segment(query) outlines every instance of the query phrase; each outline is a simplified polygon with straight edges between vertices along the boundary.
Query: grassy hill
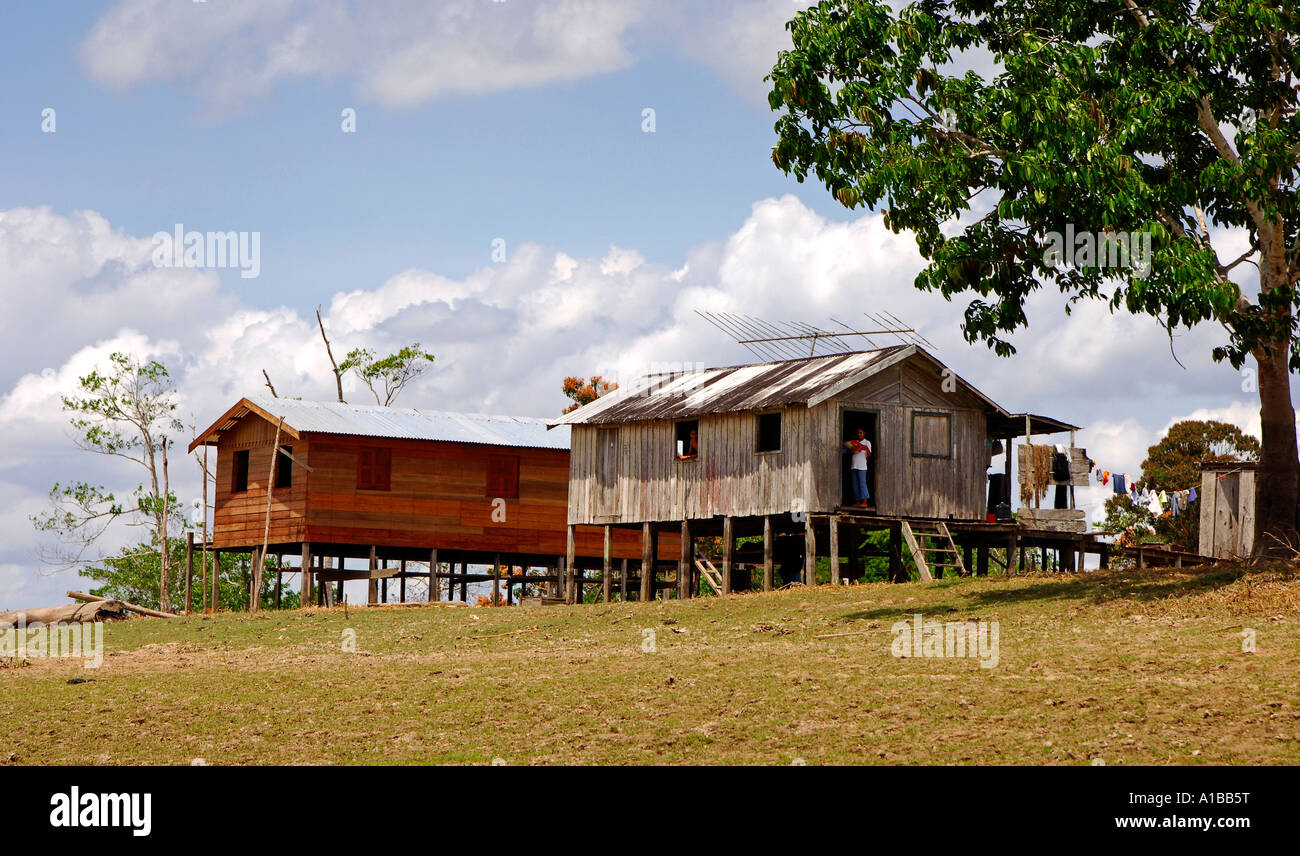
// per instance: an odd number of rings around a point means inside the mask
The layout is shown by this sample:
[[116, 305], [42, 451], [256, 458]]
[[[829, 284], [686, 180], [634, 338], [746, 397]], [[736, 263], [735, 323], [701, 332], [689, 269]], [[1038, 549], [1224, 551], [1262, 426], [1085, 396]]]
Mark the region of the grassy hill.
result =
[[[107, 657], [97, 671], [68, 660], [0, 661], [0, 764], [97, 763], [452, 763], [859, 763], [1300, 764], [1300, 579], [1292, 569], [1220, 569], [946, 581], [930, 585], [869, 585], [651, 603], [532, 608], [358, 608], [130, 621], [106, 626]], [[982, 669], [977, 659], [895, 658], [892, 625], [917, 613], [939, 621], [998, 620], [999, 646], [997, 667]], [[1242, 628], [1255, 630], [1256, 652], [1242, 652]], [[353, 631], [356, 653], [343, 649]]]

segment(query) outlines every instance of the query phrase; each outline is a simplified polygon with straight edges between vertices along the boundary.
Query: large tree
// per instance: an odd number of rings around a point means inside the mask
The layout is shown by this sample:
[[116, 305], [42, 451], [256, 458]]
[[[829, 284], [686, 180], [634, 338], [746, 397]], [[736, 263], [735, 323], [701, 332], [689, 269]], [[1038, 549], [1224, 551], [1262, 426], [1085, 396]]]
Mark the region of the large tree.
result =
[[[1216, 2], [1105, 0], [922, 0], [895, 12], [882, 0], [828, 0], [801, 12], [788, 24], [794, 47], [780, 54], [771, 74], [770, 105], [779, 112], [773, 162], [802, 182], [811, 173], [846, 207], [880, 207], [891, 230], [912, 232], [927, 263], [915, 286], [951, 297], [972, 291], [962, 330], [969, 341], [984, 341], [1002, 356], [1015, 352], [1008, 336], [1027, 322], [1023, 305], [1034, 290], [1054, 286], [1068, 301], [1106, 300], [1112, 308], [1152, 315], [1170, 331], [1208, 321], [1222, 325], [1227, 338], [1210, 356], [1239, 368], [1254, 360], [1262, 415], [1256, 543], [1274, 549], [1299, 542], [1300, 473], [1289, 373], [1300, 367], [1295, 312], [1300, 267], [1296, 194], [1300, 145], [1296, 74], [1300, 69], [1300, 6], [1292, 0], [1220, 0]], [[1249, 249], [1234, 257], [1224, 256], [1223, 237], [1234, 232], [1247, 237]], [[956, 69], [988, 55], [994, 62], [988, 74]]]

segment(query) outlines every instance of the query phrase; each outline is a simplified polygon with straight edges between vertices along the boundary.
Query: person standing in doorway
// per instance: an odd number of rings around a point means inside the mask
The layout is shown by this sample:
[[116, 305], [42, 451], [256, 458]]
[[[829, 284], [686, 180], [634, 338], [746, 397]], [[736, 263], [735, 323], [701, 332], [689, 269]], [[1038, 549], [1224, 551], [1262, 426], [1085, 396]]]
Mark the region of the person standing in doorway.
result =
[[856, 431], [856, 439], [846, 442], [845, 446], [852, 454], [850, 470], [852, 489], [856, 506], [866, 507], [871, 504], [870, 496], [867, 485], [868, 460], [873, 454], [872, 447], [866, 436], [865, 429], [859, 427]]

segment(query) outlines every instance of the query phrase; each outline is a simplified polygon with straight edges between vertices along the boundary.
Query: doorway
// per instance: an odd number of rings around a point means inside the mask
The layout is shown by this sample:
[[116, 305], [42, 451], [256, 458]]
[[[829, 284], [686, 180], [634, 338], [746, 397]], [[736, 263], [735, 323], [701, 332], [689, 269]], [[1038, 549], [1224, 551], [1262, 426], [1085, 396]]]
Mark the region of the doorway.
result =
[[850, 507], [854, 502], [850, 473], [852, 457], [851, 452], [843, 447], [845, 442], [855, 439], [857, 430], [862, 427], [872, 448], [872, 455], [868, 460], [867, 481], [868, 489], [872, 502], [878, 506], [878, 499], [876, 477], [881, 450], [878, 440], [878, 411], [844, 408], [841, 412], [840, 464], [841, 504]]

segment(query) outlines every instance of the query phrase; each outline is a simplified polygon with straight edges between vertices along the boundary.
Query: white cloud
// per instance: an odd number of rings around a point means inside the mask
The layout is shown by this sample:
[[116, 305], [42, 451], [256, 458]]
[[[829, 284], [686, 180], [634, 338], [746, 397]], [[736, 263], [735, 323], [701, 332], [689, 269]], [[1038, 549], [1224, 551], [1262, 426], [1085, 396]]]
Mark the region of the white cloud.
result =
[[349, 78], [362, 97], [389, 107], [410, 107], [444, 96], [492, 92], [590, 76], [625, 68], [633, 59], [626, 44], [630, 30], [644, 17], [648, 6], [638, 0], [546, 0], [500, 3], [483, 0], [368, 0], [364, 3], [320, 2], [313, 0], [225, 0], [219, 3], [193, 3], [170, 0], [120, 0], [97, 21], [79, 48], [82, 65], [91, 80], [121, 92], [152, 84], [176, 84], [201, 94], [217, 112], [236, 108], [247, 98], [267, 95], [277, 84], [303, 78]]

